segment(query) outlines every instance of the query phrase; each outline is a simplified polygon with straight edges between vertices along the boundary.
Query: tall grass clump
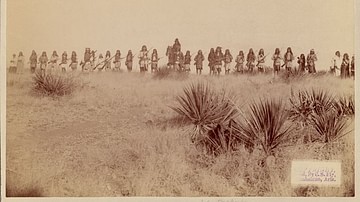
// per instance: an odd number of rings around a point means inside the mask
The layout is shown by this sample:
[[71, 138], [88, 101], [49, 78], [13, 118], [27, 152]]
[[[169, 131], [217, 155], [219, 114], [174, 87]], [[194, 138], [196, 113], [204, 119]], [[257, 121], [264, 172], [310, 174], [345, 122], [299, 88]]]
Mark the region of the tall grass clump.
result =
[[192, 141], [205, 147], [209, 153], [216, 154], [224, 153], [233, 146], [233, 143], [229, 143], [235, 139], [230, 137], [229, 128], [230, 121], [234, 118], [238, 116], [238, 110], [235, 108], [233, 103], [225, 91], [216, 91], [207, 84], [200, 82], [193, 83], [183, 89], [183, 94], [176, 97], [177, 106], [170, 106], [173, 110], [190, 121], [194, 126], [192, 134]]
[[246, 116], [244, 116], [244, 122], [240, 122], [235, 128], [239, 136], [245, 137], [244, 139], [250, 142], [252, 141], [254, 146], [259, 145], [266, 156], [274, 156], [276, 149], [280, 147], [285, 145], [290, 142], [290, 136], [292, 128], [291, 126], [286, 126], [285, 122], [287, 121], [289, 114], [285, 109], [284, 106], [280, 100], [261, 99], [256, 104], [256, 102], [250, 105], [250, 110]]
[[37, 71], [34, 76], [33, 79], [33, 90], [37, 93], [48, 96], [62, 96], [71, 94], [75, 89], [76, 88], [76, 84], [74, 79], [72, 76], [65, 74], [46, 73], [41, 71]]
[[154, 72], [153, 77], [155, 79], [175, 79], [182, 80], [188, 78], [189, 74], [190, 73], [185, 72], [181, 72], [174, 70], [176, 69], [169, 68], [166, 66], [161, 66], [163, 67], [159, 67], [157, 71]]
[[344, 116], [342, 115], [353, 116], [355, 113], [355, 105], [354, 98], [351, 96], [342, 96], [338, 98], [335, 104], [335, 107], [338, 113], [338, 116]]

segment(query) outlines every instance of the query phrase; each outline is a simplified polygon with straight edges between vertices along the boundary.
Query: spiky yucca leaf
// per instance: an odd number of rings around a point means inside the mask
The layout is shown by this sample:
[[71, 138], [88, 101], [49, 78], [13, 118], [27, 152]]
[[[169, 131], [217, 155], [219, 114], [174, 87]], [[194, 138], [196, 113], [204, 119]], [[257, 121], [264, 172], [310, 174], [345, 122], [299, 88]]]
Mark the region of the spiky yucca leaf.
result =
[[266, 155], [271, 155], [274, 153], [275, 149], [289, 141], [289, 135], [291, 130], [290, 126], [286, 128], [284, 124], [288, 117], [288, 112], [284, 110], [283, 105], [281, 101], [270, 100], [261, 100], [257, 103], [251, 104], [250, 109], [249, 115], [245, 119], [245, 123], [240, 123], [238, 126], [240, 130], [240, 135], [244, 137], [247, 141], [251, 142], [252, 141], [254, 145], [260, 144], [262, 148]]
[[193, 83], [183, 89], [184, 94], [176, 97], [178, 104], [177, 106], [170, 106], [174, 111], [190, 120], [195, 126], [194, 130], [194, 134], [193, 138], [198, 135], [201, 135], [208, 131], [213, 129], [219, 124], [223, 125], [227, 125], [230, 120], [237, 115], [238, 111], [234, 108], [232, 103], [226, 94], [226, 92], [218, 92], [213, 89], [207, 84], [200, 82], [197, 83]]
[[340, 138], [344, 135], [345, 135], [344, 131], [346, 127], [346, 119], [343, 118], [343, 116], [339, 116], [333, 111], [330, 111], [319, 114], [314, 114], [312, 117], [312, 124], [322, 139], [324, 143], [326, 143], [334, 141]]
[[335, 103], [335, 107], [338, 113], [338, 116], [346, 115], [350, 115], [350, 116], [355, 114], [355, 109], [354, 100], [352, 96], [347, 97], [345, 96], [341, 96], [343, 97], [339, 97], [337, 101]]
[[41, 71], [37, 71], [34, 76], [33, 79], [34, 83], [34, 90], [39, 93], [44, 95], [51, 96], [61, 96], [69, 94], [73, 91], [75, 87], [75, 83], [72, 77], [67, 75], [63, 75], [57, 74], [47, 73], [47, 74]]

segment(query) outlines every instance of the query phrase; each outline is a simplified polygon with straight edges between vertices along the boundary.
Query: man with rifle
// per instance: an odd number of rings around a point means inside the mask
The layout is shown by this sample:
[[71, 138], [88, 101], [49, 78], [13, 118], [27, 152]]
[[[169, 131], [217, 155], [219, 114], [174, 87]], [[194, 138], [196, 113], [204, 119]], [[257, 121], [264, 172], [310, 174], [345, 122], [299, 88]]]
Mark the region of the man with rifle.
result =
[[146, 70], [147, 72], [149, 58], [148, 57], [148, 53], [152, 48], [148, 51], [146, 45], [143, 45], [139, 54], [139, 59], [140, 71], [141, 73], [145, 73]]
[[265, 59], [267, 56], [268, 55], [264, 55], [264, 50], [262, 49], [260, 49], [258, 54], [257, 61], [258, 62], [256, 66], [258, 67], [258, 72], [263, 73], [265, 72]]
[[114, 63], [114, 70], [116, 71], [120, 71], [121, 63], [121, 59], [124, 59], [122, 58], [121, 58], [121, 54], [120, 50], [117, 50], [115, 55], [113, 63]]

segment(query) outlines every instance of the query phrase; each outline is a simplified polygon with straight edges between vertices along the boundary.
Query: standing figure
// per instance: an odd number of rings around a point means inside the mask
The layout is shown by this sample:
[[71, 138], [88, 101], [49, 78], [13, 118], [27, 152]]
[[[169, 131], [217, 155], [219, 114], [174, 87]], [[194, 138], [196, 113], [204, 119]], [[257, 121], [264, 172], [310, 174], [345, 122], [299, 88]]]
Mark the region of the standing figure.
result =
[[77, 68], [78, 63], [77, 59], [77, 55], [75, 51], [72, 51], [71, 59], [71, 63], [70, 63], [69, 67], [71, 67], [72, 71], [75, 71]]
[[334, 76], [338, 76], [341, 64], [341, 56], [339, 51], [336, 51], [335, 55], [332, 59], [332, 64], [330, 68], [330, 73], [334, 75]]
[[316, 73], [315, 62], [316, 60], [317, 62], [317, 57], [314, 51], [314, 49], [311, 49], [310, 52], [307, 57], [307, 62], [309, 70], [309, 73]]
[[120, 71], [121, 63], [121, 54], [120, 50], [117, 50], [115, 55], [113, 63], [114, 63], [114, 70], [116, 71]]
[[131, 72], [132, 70], [133, 61], [133, 57], [134, 57], [131, 50], [129, 50], [127, 56], [126, 55], [126, 60], [125, 64], [127, 67], [128, 72]]
[[91, 52], [90, 59], [90, 66], [88, 68], [89, 71], [93, 71], [95, 68], [94, 69], [95, 65], [96, 55], [95, 56], [96, 51], [92, 50]]
[[111, 54], [109, 50], [108, 50], [105, 55], [105, 59], [104, 64], [102, 68], [103, 70], [105, 67], [105, 71], [110, 71], [111, 69], [111, 61], [112, 57], [111, 59]]
[[186, 51], [186, 52], [184, 60], [184, 71], [186, 72], [190, 72], [191, 57], [190, 52], [191, 51]]
[[41, 56], [39, 57], [40, 69], [42, 73], [45, 73], [48, 62], [48, 58], [46, 53], [47, 52], [43, 51]]
[[174, 56], [175, 56], [173, 47], [169, 46], [167, 48], [166, 55], [168, 58], [168, 60], [167, 67], [171, 69], [174, 69], [174, 64], [175, 60]]
[[68, 60], [66, 51], [64, 51], [63, 55], [62, 53], [61, 63], [59, 64], [61, 68], [62, 73], [63, 72], [66, 72], [66, 68], [67, 60]]
[[227, 50], [226, 48], [224, 58], [224, 62], [225, 74], [229, 74], [230, 72], [230, 65], [233, 59], [233, 57], [230, 52], [228, 48]]
[[100, 52], [97, 63], [93, 70], [95, 70], [97, 66], [99, 72], [101, 72], [103, 69], [102, 65], [103, 67], [104, 64], [104, 58], [102, 54]]
[[52, 71], [56, 69], [58, 65], [57, 63], [59, 59], [59, 57], [56, 51], [53, 51], [52, 56], [50, 58], [49, 65], [50, 63], [49, 68], [50, 66], [50, 71]]
[[35, 51], [33, 50], [32, 49], [32, 53], [29, 59], [30, 63], [30, 69], [31, 73], [34, 73], [36, 69], [38, 60], [37, 57], [37, 55]]
[[348, 74], [349, 64], [350, 64], [349, 57], [347, 53], [346, 52], [343, 56], [342, 65], [341, 63], [340, 77], [343, 78], [347, 78]]
[[351, 62], [351, 78], [352, 76], [354, 80], [355, 78], [355, 58], [353, 54]]
[[266, 57], [264, 53], [264, 50], [262, 49], [260, 49], [258, 53], [257, 62], [258, 62], [256, 66], [258, 67], [258, 72], [264, 73], [265, 71], [265, 57]]
[[203, 54], [201, 50], [199, 50], [197, 55], [196, 55], [194, 59], [195, 63], [194, 64], [196, 67], [196, 74], [202, 75], [201, 74], [201, 72], [203, 68], [203, 64], [204, 58]]
[[284, 63], [287, 75], [287, 77], [289, 77], [291, 72], [292, 72], [292, 62], [294, 59], [294, 57], [292, 51], [290, 47], [289, 48], [288, 46], [287, 51], [284, 56]]
[[299, 66], [298, 68], [300, 72], [300, 73], [304, 73], [305, 71], [306, 62], [305, 55], [303, 54], [301, 54], [300, 57], [299, 56], [297, 62]]
[[174, 67], [175, 65], [175, 70], [180, 72], [183, 71], [184, 65], [184, 56], [182, 52], [183, 51], [178, 51], [173, 54], [175, 54], [175, 58], [174, 62], [175, 60]]
[[151, 73], [158, 71], [158, 63], [159, 59], [157, 51], [157, 49], [153, 49], [153, 52], [151, 56]]
[[86, 48], [85, 50], [84, 57], [84, 62], [81, 62], [80, 64], [82, 68], [82, 71], [86, 71], [90, 68], [90, 64], [92, 53], [91, 55], [90, 48]]
[[274, 79], [277, 76], [280, 70], [282, 58], [281, 55], [280, 50], [281, 49], [277, 48], [276, 47], [275, 52], [273, 55], [272, 59], [274, 62], [273, 61], [274, 75]]
[[246, 66], [248, 67], [248, 71], [251, 73], [253, 73], [253, 70], [255, 66], [255, 61], [256, 57], [252, 48], [251, 49], [250, 47], [249, 52], [247, 55], [247, 62]]
[[210, 75], [214, 75], [215, 73], [215, 53], [214, 48], [211, 48], [209, 53], [208, 56], [208, 63], [209, 61], [208, 65], [210, 70]]
[[20, 51], [17, 59], [17, 71], [18, 69], [19, 73], [22, 73], [24, 68], [24, 63], [25, 63], [24, 61], [25, 59], [23, 55], [22, 51]]
[[16, 58], [16, 54], [13, 54], [13, 56], [11, 60], [10, 61], [9, 73], [16, 73], [17, 72], [17, 68], [16, 61], [17, 63]]
[[243, 51], [239, 51], [239, 53], [236, 58], [236, 66], [235, 66], [237, 73], [242, 73], [240, 74], [244, 73], [244, 66], [243, 66], [245, 59], [244, 60], [244, 55]]
[[222, 66], [222, 61], [224, 60], [224, 56], [221, 50], [221, 47], [218, 46], [215, 51], [215, 67], [214, 67], [216, 71], [216, 74], [219, 75], [220, 75]]
[[141, 50], [139, 54], [139, 59], [140, 71], [141, 73], [145, 73], [146, 70], [147, 72], [148, 61], [149, 60], [148, 57], [147, 53], [148, 55], [147, 47], [144, 45], [143, 45]]
[[173, 43], [173, 48], [174, 52], [180, 52], [181, 50], [181, 45], [178, 39], [179, 38], [176, 38], [174, 44]]

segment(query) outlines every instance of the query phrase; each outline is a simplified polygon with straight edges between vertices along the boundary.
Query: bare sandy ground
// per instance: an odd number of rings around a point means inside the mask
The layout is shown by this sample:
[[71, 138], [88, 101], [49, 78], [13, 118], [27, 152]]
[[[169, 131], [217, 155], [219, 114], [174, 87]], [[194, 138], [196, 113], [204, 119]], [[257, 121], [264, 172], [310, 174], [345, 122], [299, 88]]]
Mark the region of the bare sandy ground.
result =
[[[80, 75], [83, 86], [71, 95], [56, 99], [35, 96], [31, 91], [31, 74], [7, 75], [6, 183], [8, 196], [299, 196], [299, 190], [291, 188], [289, 171], [291, 160], [297, 158], [324, 159], [341, 159], [343, 163], [343, 182], [340, 188], [318, 188], [315, 194], [323, 196], [351, 196], [354, 192], [354, 132], [350, 133], [329, 149], [320, 150], [322, 145], [297, 145], [283, 150], [282, 154], [277, 160], [277, 172], [272, 174], [278, 183], [263, 181], [263, 171], [256, 166], [257, 153], [251, 154], [240, 152], [231, 157], [210, 158], [199, 153], [190, 142], [187, 130], [191, 127], [183, 122], [167, 105], [174, 105], [174, 96], [181, 93], [182, 87], [195, 80], [204, 80], [219, 88], [226, 88], [238, 97], [237, 104], [245, 109], [248, 103], [261, 97], [278, 97], [287, 102], [291, 89], [316, 88], [326, 89], [337, 95], [354, 95], [354, 84], [352, 80], [342, 80], [330, 77], [312, 78], [290, 83], [276, 81], [272, 84], [268, 83], [272, 76], [238, 77], [233, 76], [217, 78], [191, 75], [188, 80], [154, 80], [149, 73], [143, 76], [138, 73], [104, 73]], [[354, 129], [354, 123], [350, 120], [348, 130]]]

